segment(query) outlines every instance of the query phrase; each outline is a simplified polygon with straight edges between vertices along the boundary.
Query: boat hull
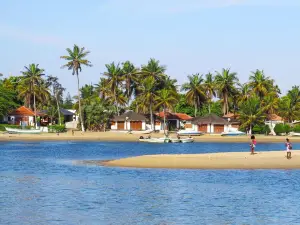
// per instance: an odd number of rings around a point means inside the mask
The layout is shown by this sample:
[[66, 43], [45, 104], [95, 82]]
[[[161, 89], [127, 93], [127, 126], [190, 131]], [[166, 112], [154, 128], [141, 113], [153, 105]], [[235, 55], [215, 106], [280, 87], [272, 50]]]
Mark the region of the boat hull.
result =
[[192, 138], [183, 138], [185, 139], [181, 139], [180, 142], [183, 143], [190, 143], [194, 142], [194, 139]]
[[197, 131], [181, 131], [177, 132], [178, 135], [183, 136], [199, 136], [205, 134], [203, 132]]
[[237, 132], [231, 132], [233, 133], [228, 132], [230, 133], [222, 133], [221, 136], [241, 136], [246, 135], [246, 133], [240, 132], [241, 133]]
[[9, 128], [5, 127], [5, 128], [8, 133], [15, 134], [40, 134], [41, 132], [41, 130], [29, 130], [21, 129]]

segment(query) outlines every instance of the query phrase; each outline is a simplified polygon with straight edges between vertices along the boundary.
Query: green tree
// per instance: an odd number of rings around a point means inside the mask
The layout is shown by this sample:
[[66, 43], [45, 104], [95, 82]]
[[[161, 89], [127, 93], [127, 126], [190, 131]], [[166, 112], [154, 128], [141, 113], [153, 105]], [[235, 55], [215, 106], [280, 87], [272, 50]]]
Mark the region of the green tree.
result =
[[150, 115], [151, 129], [154, 130], [154, 126], [153, 111], [154, 101], [156, 97], [156, 82], [153, 76], [149, 76], [142, 80], [142, 81], [138, 88], [140, 93], [138, 96], [138, 102], [145, 102], [149, 103], [149, 107], [148, 105]]
[[241, 122], [243, 127], [249, 130], [250, 134], [252, 133], [253, 126], [255, 125], [259, 125], [264, 123], [265, 116], [262, 109], [260, 107], [260, 101], [258, 97], [251, 97], [246, 101], [239, 105], [240, 109], [239, 113]]
[[63, 108], [68, 109], [72, 109], [73, 107], [73, 100], [69, 92], [68, 92], [63, 102]]
[[[41, 91], [42, 82], [42, 76], [44, 76], [44, 69], [40, 69], [38, 66], [40, 65], [38, 64], [30, 64], [27, 68], [25, 65], [25, 71], [22, 71], [22, 83], [23, 87], [28, 87], [28, 89], [27, 90], [31, 93], [29, 94], [33, 94], [33, 103], [35, 118], [35, 125], [37, 129], [37, 119], [36, 102], [36, 98], [37, 92]], [[21, 95], [23, 94], [21, 93], [20, 93]]]
[[138, 76], [139, 70], [129, 61], [125, 61], [127, 62], [122, 63], [123, 69], [122, 67], [123, 73], [125, 84], [125, 96], [127, 97], [128, 101], [137, 88], [137, 83], [139, 74]]
[[213, 74], [209, 73], [207, 75], [206, 73], [204, 84], [204, 90], [206, 94], [208, 101], [208, 109], [210, 115], [211, 113], [211, 105], [213, 97], [216, 97], [215, 84]]
[[113, 63], [105, 65], [107, 70], [104, 74], [107, 78], [107, 84], [111, 93], [112, 93], [110, 97], [113, 97], [115, 106], [117, 114], [119, 115], [119, 110], [117, 98], [117, 93], [122, 82], [124, 77], [123, 75], [123, 71], [119, 64], [115, 64], [113, 61]]
[[141, 69], [141, 75], [144, 77], [152, 77], [155, 81], [159, 82], [163, 79], [165, 75], [166, 67], [162, 65], [160, 65], [160, 61], [156, 60], [152, 58], [148, 61], [148, 63], [147, 65], [143, 65]]
[[186, 91], [186, 97], [187, 101], [190, 105], [194, 106], [194, 116], [197, 116], [197, 111], [200, 107], [202, 103], [206, 101], [206, 96], [203, 84], [204, 81], [202, 75], [196, 74], [192, 75], [188, 75], [188, 82], [183, 84], [181, 88], [182, 91]]
[[164, 116], [164, 133], [166, 136], [165, 126], [166, 128], [166, 109], [173, 109], [173, 107], [178, 101], [177, 95], [176, 92], [173, 91], [168, 89], [163, 89], [159, 91], [158, 90], [157, 96], [155, 100], [156, 100], [156, 104], [155, 108], [159, 108], [161, 107], [163, 108]]
[[294, 122], [292, 121], [300, 119], [300, 90], [299, 86], [293, 86], [291, 90], [290, 91], [289, 90], [287, 95], [282, 97], [279, 102], [279, 115], [289, 122]]
[[80, 48], [76, 45], [74, 45], [72, 50], [69, 48], [66, 49], [68, 55], [63, 56], [59, 57], [68, 61], [65, 65], [62, 66], [62, 68], [67, 68], [72, 71], [72, 75], [76, 75], [77, 79], [78, 100], [79, 106], [79, 114], [81, 122], [81, 128], [83, 132], [85, 131], [83, 118], [81, 109], [80, 94], [79, 76], [79, 72], [83, 71], [82, 70], [82, 65], [90, 67], [92, 66], [91, 62], [86, 59], [86, 58], [90, 52], [91, 51], [86, 51], [84, 47]]
[[254, 73], [253, 71], [251, 76], [250, 74], [249, 82], [249, 86], [252, 90], [254, 94], [256, 94], [260, 99], [261, 100], [266, 96], [273, 90], [274, 90], [274, 85], [273, 87], [274, 80], [273, 80], [269, 77], [265, 76], [264, 71], [262, 70], [256, 70]]
[[230, 69], [222, 69], [222, 72], [216, 72], [215, 81], [216, 89], [218, 93], [219, 98], [221, 98], [223, 102], [223, 113], [224, 115], [229, 113], [229, 97], [233, 95], [236, 91], [236, 85], [238, 82], [237, 74], [234, 72], [230, 72]]

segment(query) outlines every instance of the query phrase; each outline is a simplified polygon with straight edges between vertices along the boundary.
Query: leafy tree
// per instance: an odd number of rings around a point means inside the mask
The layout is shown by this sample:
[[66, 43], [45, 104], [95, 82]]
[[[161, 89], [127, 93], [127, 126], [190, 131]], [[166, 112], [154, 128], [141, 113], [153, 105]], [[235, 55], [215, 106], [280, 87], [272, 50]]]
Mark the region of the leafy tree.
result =
[[207, 73], [209, 74], [206, 74], [204, 84], [204, 90], [206, 94], [208, 101], [208, 109], [210, 115], [211, 113], [211, 105], [213, 97], [216, 97], [215, 84], [213, 75], [211, 73]]
[[164, 133], [166, 136], [165, 126], [166, 128], [166, 109], [172, 109], [174, 104], [175, 105], [178, 102], [177, 97], [176, 91], [175, 93], [174, 91], [167, 89], [163, 89], [159, 91], [158, 90], [158, 94], [156, 98], [156, 100], [155, 98], [157, 104], [156, 104], [155, 108], [159, 108], [161, 107], [163, 108], [164, 116]]
[[82, 65], [90, 67], [92, 66], [91, 62], [86, 59], [87, 55], [91, 52], [90, 51], [86, 51], [84, 47], [80, 48], [76, 45], [74, 45], [72, 50], [69, 48], [65, 49], [68, 53], [68, 55], [63, 56], [59, 57], [68, 61], [67, 64], [63, 65], [62, 68], [67, 68], [72, 71], [72, 75], [76, 74], [77, 80], [78, 97], [79, 109], [79, 114], [81, 122], [81, 128], [83, 132], [85, 131], [81, 108], [80, 95], [79, 76], [79, 72], [83, 71], [82, 70]]
[[189, 114], [187, 115], [193, 116], [194, 114], [194, 107], [187, 103], [186, 97], [187, 96], [183, 94], [179, 94], [179, 100], [177, 104], [175, 106], [175, 112]]
[[206, 100], [206, 96], [203, 84], [204, 81], [202, 75], [198, 74], [193, 74], [195, 75], [188, 75], [188, 82], [183, 84], [181, 89], [182, 91], [186, 91], [186, 97], [187, 101], [190, 105], [194, 106], [194, 116], [197, 116], [197, 111], [200, 107]]
[[71, 96], [69, 92], [68, 92], [66, 96], [64, 101], [63, 102], [63, 108], [68, 109], [72, 109], [73, 107], [73, 101]]
[[237, 74], [234, 72], [230, 72], [230, 69], [222, 69], [222, 72], [216, 72], [215, 81], [216, 89], [218, 93], [219, 98], [221, 98], [223, 102], [223, 113], [224, 115], [229, 113], [229, 97], [236, 93], [236, 85], [238, 82]]
[[45, 74], [44, 73], [44, 69], [40, 69], [38, 64], [30, 64], [27, 68], [25, 65], [25, 71], [21, 72], [23, 76], [21, 80], [22, 82], [21, 84], [24, 89], [23, 88], [23, 92], [20, 93], [20, 97], [24, 93], [27, 97], [28, 93], [33, 95], [33, 105], [35, 116], [35, 125], [37, 128], [37, 122], [36, 103], [36, 98], [37, 94], [40, 94], [45, 91], [48, 95], [49, 94], [44, 85], [42, 78]]
[[288, 91], [288, 94], [280, 99], [279, 104], [279, 115], [289, 122], [293, 122], [294, 120], [298, 120], [300, 117], [300, 90], [299, 86], [293, 86], [292, 90]]
[[117, 93], [122, 82], [124, 77], [123, 74], [122, 68], [118, 65], [120, 64], [115, 64], [113, 61], [113, 63], [105, 65], [107, 70], [104, 74], [107, 78], [107, 85], [111, 94], [110, 94], [113, 99], [114, 99], [114, 103], [116, 108], [117, 113], [119, 116], [119, 110], [117, 98]]
[[250, 74], [249, 83], [249, 87], [252, 88], [253, 93], [255, 93], [260, 99], [261, 100], [271, 92], [271, 90], [274, 90], [273, 86], [274, 80], [273, 81], [270, 77], [266, 77], [263, 70], [256, 70], [254, 73], [253, 71], [251, 76]]
[[259, 98], [255, 97], [252, 97], [250, 98], [239, 106], [240, 108], [239, 115], [240, 113], [240, 119], [242, 123], [242, 127], [245, 127], [248, 131], [249, 129], [250, 134], [252, 133], [252, 129], [254, 125], [259, 124], [263, 124], [264, 122], [265, 116], [263, 112], [260, 107], [260, 102]]

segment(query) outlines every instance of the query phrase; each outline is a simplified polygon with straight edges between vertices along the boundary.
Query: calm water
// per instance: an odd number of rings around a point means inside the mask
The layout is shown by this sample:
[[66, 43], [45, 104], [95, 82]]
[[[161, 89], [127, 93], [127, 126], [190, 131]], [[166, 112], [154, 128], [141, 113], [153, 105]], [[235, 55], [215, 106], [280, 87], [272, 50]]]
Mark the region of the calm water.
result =
[[[9, 143], [0, 143], [0, 224], [65, 224], [109, 224], [113, 225], [126, 224], [131, 225], [158, 224], [162, 225], [205, 224], [213, 225], [228, 224], [300, 224], [300, 170], [184, 170], [108, 168], [92, 166], [81, 166], [72, 164], [74, 160], [93, 159], [108, 159], [132, 156], [144, 154], [218, 152], [223, 151], [250, 151], [247, 144], [216, 143], [170, 144], [121, 143], [53, 142], [40, 143], [13, 142]], [[284, 150], [283, 144], [260, 144], [257, 150]], [[300, 149], [300, 145], [294, 144], [294, 148]]]

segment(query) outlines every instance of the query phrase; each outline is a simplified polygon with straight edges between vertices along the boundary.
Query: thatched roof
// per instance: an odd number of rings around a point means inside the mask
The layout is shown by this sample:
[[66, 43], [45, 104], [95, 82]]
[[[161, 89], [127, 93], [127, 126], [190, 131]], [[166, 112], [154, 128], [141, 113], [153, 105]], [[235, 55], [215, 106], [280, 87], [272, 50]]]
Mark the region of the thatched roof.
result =
[[223, 118], [218, 116], [214, 114], [212, 114], [202, 117], [196, 117], [191, 120], [193, 122], [191, 123], [197, 125], [200, 124], [216, 124], [225, 125], [229, 124], [229, 122]]
[[125, 121], [127, 118], [127, 121], [146, 121], [146, 117], [144, 115], [136, 113], [133, 111], [128, 111], [123, 114], [119, 116], [115, 116], [112, 120], [113, 121]]

